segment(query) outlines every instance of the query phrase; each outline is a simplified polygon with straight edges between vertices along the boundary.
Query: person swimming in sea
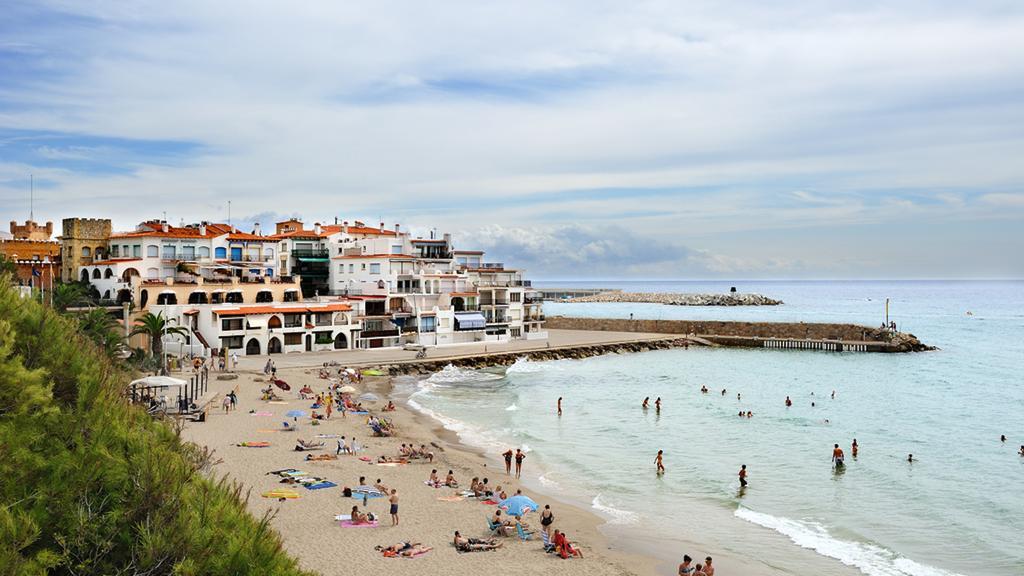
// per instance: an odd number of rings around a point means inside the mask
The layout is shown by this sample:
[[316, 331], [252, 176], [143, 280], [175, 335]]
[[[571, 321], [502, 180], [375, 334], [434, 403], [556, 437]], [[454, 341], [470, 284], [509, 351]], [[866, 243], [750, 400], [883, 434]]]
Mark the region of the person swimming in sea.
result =
[[855, 459], [857, 456], [859, 447], [856, 438], [854, 438], [852, 444], [851, 449], [852, 455]]
[[838, 444], [834, 444], [834, 448], [832, 458], [836, 468], [840, 468], [844, 466], [844, 453]]
[[656, 472], [659, 475], [665, 473], [665, 468], [663, 464], [663, 450], [659, 450], [656, 455], [655, 464], [657, 465]]
[[1020, 455], [1023, 456], [1024, 456], [1024, 445], [1021, 445], [1019, 452]]
[[646, 410], [647, 409], [649, 408], [649, 397], [645, 397], [642, 404], [642, 409]]
[[661, 408], [661, 398], [659, 397], [658, 396], [655, 402], [656, 412], [660, 412]]
[[1006, 442], [1007, 439], [1005, 435], [1001, 435], [1000, 441], [1002, 442]]
[[562, 403], [563, 397], [560, 396], [557, 401], [557, 412], [558, 416], [562, 416]]
[[792, 406], [792, 402], [789, 396], [786, 396], [785, 402], [785, 406], [787, 407], [791, 407]]
[[912, 454], [908, 454], [907, 461], [909, 463], [913, 463], [913, 456]]
[[739, 393], [737, 393], [737, 400], [740, 401], [741, 399], [741, 394]]
[[722, 394], [723, 398], [726, 394], [727, 391], [724, 387], [721, 392], [721, 396]]

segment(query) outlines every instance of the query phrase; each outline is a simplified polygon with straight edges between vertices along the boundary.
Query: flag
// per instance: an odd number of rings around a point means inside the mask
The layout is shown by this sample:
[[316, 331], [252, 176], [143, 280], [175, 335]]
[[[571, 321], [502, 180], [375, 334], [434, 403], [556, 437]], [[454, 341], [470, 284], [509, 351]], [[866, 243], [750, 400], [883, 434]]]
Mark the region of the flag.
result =
[[40, 269], [33, 267], [32, 270], [32, 275], [36, 277], [41, 277], [42, 274]]

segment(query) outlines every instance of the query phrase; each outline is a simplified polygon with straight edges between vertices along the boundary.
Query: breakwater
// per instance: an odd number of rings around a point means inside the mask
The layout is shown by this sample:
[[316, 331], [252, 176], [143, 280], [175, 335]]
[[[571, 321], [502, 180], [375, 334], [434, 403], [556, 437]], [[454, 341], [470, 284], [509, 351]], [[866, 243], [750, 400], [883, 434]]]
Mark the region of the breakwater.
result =
[[636, 292], [611, 291], [571, 298], [565, 301], [571, 303], [650, 303], [681, 306], [771, 306], [784, 304], [781, 300], [774, 299], [758, 294], [749, 294], [733, 293], [719, 294]]
[[912, 352], [934, 349], [922, 343], [912, 334], [890, 331], [853, 324], [827, 323], [708, 321], [698, 320], [637, 320], [548, 316], [545, 326], [549, 329], [679, 334], [691, 336], [691, 341], [725, 346], [797, 349], [814, 349], [838, 351], [895, 352]]
[[533, 350], [478, 354], [432, 360], [414, 360], [382, 364], [377, 367], [390, 375], [411, 374], [430, 374], [441, 370], [449, 365], [466, 368], [475, 369], [497, 366], [509, 366], [521, 358], [539, 361], [566, 359], [579, 359], [613, 353], [634, 353], [675, 348], [685, 348], [698, 342], [686, 337], [669, 337], [603, 344], [565, 346]]

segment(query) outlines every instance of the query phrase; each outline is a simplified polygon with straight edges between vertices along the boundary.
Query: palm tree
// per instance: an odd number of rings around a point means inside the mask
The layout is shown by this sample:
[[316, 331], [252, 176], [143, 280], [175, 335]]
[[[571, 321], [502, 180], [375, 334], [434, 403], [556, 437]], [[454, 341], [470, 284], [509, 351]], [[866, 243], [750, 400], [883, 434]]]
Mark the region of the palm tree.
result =
[[187, 335], [189, 331], [185, 328], [180, 326], [168, 326], [167, 321], [161, 312], [157, 315], [148, 312], [135, 320], [135, 326], [129, 335], [143, 334], [147, 336], [149, 340], [151, 353], [156, 358], [162, 358], [162, 349], [163, 345], [162, 338], [163, 334]]
[[90, 308], [88, 312], [83, 313], [78, 316], [81, 332], [93, 341], [107, 353], [108, 357], [115, 358], [124, 351], [124, 343], [117, 323], [107, 311], [101, 308]]
[[83, 287], [79, 284], [58, 284], [54, 286], [52, 294], [52, 305], [54, 309], [60, 312], [65, 312], [69, 307], [73, 307], [88, 303], [88, 297]]

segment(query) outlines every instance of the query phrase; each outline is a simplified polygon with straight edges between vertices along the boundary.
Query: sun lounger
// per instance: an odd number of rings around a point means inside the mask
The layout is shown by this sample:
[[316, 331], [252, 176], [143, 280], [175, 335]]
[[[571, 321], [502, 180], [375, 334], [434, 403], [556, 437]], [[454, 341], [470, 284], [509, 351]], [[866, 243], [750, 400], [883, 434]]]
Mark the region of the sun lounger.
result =
[[492, 522], [488, 517], [487, 522], [490, 532], [500, 535], [504, 536], [505, 535], [503, 530], [499, 530], [503, 527], [504, 524]]
[[516, 523], [516, 529], [517, 533], [520, 539], [524, 541], [530, 540], [533, 534], [533, 533], [525, 530], [520, 523]]

